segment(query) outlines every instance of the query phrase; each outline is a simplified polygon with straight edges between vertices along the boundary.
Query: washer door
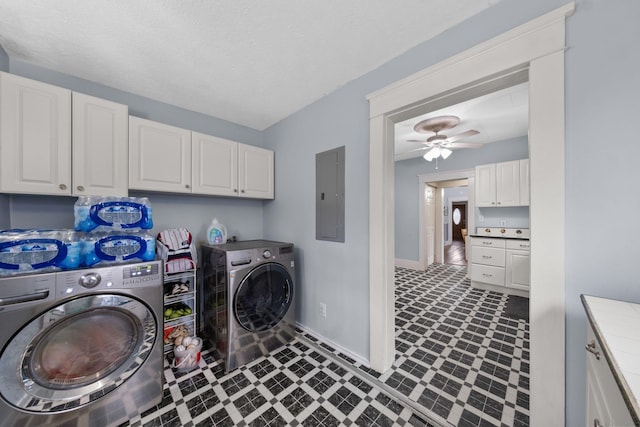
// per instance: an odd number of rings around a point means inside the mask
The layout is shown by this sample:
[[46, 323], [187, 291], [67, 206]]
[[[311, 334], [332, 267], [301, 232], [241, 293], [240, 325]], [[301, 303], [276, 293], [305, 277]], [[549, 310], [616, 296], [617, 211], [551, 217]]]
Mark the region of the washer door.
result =
[[265, 263], [252, 270], [243, 278], [236, 291], [234, 301], [234, 311], [237, 322], [246, 330], [252, 332], [259, 332], [272, 328], [284, 318], [293, 300], [293, 281], [290, 274], [280, 263]]
[[137, 371], [150, 354], [156, 339], [157, 327], [153, 314], [145, 304], [128, 296], [109, 294], [99, 294], [78, 298], [57, 306], [38, 316], [25, 326], [8, 342], [0, 356], [0, 392], [6, 401], [21, 409], [38, 413], [51, 413], [60, 412], [91, 403], [115, 389]]

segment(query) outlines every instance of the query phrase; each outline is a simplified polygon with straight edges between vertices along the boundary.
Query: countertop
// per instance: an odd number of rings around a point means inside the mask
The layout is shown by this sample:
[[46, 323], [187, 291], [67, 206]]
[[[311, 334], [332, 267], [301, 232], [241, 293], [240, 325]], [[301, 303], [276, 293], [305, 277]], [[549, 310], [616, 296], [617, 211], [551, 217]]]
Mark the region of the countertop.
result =
[[640, 324], [640, 304], [584, 295], [581, 298], [589, 321], [592, 326], [601, 348], [619, 386], [633, 419], [637, 424], [640, 419], [640, 335], [638, 331]]
[[495, 235], [475, 234], [471, 234], [468, 236], [476, 238], [490, 238], [510, 240], [523, 240], [528, 241], [531, 239], [528, 237], [517, 237], [513, 236]]

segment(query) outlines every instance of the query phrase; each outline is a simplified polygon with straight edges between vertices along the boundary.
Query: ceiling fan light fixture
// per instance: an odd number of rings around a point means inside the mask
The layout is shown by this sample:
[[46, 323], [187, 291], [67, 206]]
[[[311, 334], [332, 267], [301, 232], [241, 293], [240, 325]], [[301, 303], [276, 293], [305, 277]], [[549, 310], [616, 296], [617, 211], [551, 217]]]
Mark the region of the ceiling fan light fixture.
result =
[[452, 152], [453, 151], [446, 148], [442, 148], [440, 151], [440, 155], [441, 155], [443, 159], [447, 159], [451, 154]]

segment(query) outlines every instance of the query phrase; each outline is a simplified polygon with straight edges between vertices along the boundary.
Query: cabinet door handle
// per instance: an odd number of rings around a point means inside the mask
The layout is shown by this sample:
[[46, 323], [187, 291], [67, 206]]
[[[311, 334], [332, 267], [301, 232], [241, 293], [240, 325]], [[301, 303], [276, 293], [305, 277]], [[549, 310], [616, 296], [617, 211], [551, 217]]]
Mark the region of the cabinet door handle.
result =
[[245, 193], [245, 190], [243, 189], [242, 188], [241, 193]]
[[77, 186], [77, 190], [82, 192], [86, 190], [85, 189], [83, 186]]
[[66, 184], [60, 184], [59, 187], [62, 190], [66, 190], [67, 188]]
[[190, 188], [190, 185], [189, 184], [185, 184], [185, 188], [188, 188], [186, 189]]
[[237, 189], [233, 189], [233, 192], [237, 193], [239, 191]]
[[594, 340], [592, 340], [591, 343], [587, 344], [585, 347], [586, 350], [591, 353], [595, 356], [597, 360], [600, 360], [600, 354], [596, 347], [596, 344]]

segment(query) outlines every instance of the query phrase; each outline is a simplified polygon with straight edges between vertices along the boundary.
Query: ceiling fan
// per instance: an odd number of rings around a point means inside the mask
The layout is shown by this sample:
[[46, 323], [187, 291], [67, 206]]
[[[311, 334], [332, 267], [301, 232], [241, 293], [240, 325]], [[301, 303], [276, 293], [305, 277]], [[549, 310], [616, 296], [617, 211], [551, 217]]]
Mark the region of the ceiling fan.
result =
[[408, 140], [408, 142], [419, 142], [425, 146], [413, 151], [424, 150], [430, 150], [423, 156], [428, 162], [441, 156], [444, 160], [449, 157], [453, 150], [463, 148], [477, 148], [483, 144], [470, 142], [466, 143], [457, 141], [480, 133], [476, 130], [468, 130], [449, 137], [449, 136], [438, 133], [444, 130], [452, 129], [460, 123], [460, 118], [456, 116], [448, 115], [429, 118], [418, 123], [414, 127], [415, 132], [424, 133], [432, 132], [436, 133], [425, 140]]

